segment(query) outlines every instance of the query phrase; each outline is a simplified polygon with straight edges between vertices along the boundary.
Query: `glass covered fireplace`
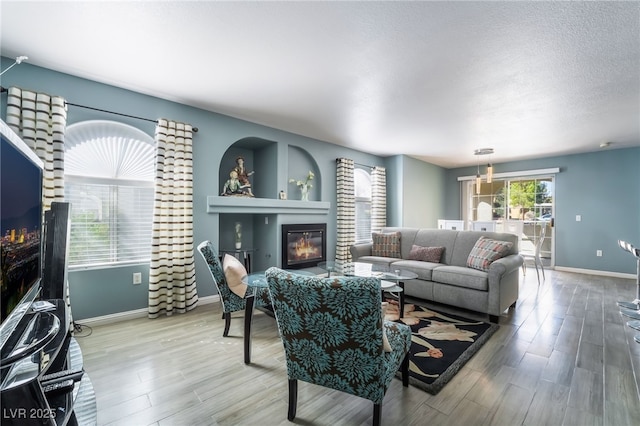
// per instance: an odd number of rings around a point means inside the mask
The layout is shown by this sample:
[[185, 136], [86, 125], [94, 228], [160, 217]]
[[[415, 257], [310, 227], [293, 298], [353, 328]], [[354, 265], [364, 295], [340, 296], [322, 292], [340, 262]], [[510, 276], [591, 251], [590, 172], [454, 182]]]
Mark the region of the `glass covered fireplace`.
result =
[[326, 223], [320, 223], [316, 224], [282, 224], [282, 269], [299, 269], [317, 266], [318, 262], [326, 261]]

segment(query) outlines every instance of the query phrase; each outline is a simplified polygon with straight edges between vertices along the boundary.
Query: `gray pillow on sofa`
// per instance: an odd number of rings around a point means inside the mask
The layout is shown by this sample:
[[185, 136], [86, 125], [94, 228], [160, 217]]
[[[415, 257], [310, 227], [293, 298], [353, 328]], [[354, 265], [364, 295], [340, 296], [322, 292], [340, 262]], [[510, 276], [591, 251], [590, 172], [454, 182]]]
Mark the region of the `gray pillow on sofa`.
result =
[[481, 236], [476, 242], [469, 255], [467, 261], [467, 267], [484, 271], [488, 271], [491, 263], [496, 260], [501, 258], [507, 255], [513, 246], [513, 243], [504, 241], [490, 239], [483, 236]]
[[372, 249], [372, 256], [386, 257], [397, 258], [401, 258], [400, 249], [400, 244], [401, 232], [394, 232], [392, 233], [372, 233], [372, 238], [373, 242]]
[[409, 260], [415, 260], [434, 263], [440, 263], [441, 256], [444, 251], [444, 247], [426, 247], [413, 244], [410, 252], [407, 258]]

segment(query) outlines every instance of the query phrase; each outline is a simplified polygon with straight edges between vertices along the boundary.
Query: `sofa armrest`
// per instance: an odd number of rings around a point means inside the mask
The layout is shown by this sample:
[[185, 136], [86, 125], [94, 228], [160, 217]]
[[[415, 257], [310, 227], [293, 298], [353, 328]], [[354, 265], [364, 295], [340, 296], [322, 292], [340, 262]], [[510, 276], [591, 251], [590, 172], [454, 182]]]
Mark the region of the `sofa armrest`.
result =
[[366, 256], [372, 256], [372, 249], [373, 243], [363, 243], [361, 244], [356, 244], [351, 246], [350, 251], [353, 262], [357, 261], [359, 257]]
[[512, 254], [499, 259], [491, 263], [489, 270], [489, 275], [500, 276], [518, 269], [522, 266], [524, 260], [522, 256], [518, 254]]
[[488, 273], [488, 279], [489, 295], [487, 314], [498, 316], [507, 308], [517, 301], [519, 289], [519, 270], [524, 260], [522, 256], [518, 254], [513, 254], [497, 260], [490, 265]]

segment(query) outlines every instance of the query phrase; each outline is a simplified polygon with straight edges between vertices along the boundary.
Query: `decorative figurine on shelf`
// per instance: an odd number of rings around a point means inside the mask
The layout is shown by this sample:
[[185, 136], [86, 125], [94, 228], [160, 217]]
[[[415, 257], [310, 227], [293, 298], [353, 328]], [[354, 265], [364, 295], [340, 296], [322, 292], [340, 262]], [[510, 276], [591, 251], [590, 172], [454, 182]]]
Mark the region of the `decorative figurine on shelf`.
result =
[[312, 171], [309, 171], [304, 181], [300, 180], [296, 180], [291, 178], [289, 179], [289, 183], [295, 183], [301, 190], [301, 201], [309, 201], [308, 195], [309, 189], [313, 188], [311, 183], [310, 183], [313, 179], [315, 175]]
[[238, 156], [236, 159], [236, 166], [232, 170], [236, 172], [238, 179], [240, 183], [240, 188], [244, 190], [248, 196], [254, 197], [252, 192], [251, 185], [249, 180], [249, 176], [253, 175], [254, 171], [247, 172], [245, 168], [244, 161], [244, 157]]
[[221, 195], [225, 196], [229, 196], [233, 195], [238, 196], [247, 196], [247, 192], [242, 189], [236, 170], [232, 170], [230, 173], [230, 177], [225, 183]]

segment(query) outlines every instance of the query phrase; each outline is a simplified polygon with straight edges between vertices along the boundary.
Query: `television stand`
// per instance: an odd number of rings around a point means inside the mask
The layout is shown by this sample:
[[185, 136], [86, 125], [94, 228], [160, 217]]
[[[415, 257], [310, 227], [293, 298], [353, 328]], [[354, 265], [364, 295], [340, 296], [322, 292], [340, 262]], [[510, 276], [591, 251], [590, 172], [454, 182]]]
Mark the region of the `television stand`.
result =
[[3, 353], [1, 362], [0, 423], [4, 425], [84, 425], [97, 423], [97, 413], [94, 390], [89, 377], [84, 370], [81, 350], [76, 340], [70, 333], [68, 309], [63, 299], [48, 300], [55, 308], [44, 311], [31, 309], [23, 318], [10, 338], [11, 346], [8, 353]]

